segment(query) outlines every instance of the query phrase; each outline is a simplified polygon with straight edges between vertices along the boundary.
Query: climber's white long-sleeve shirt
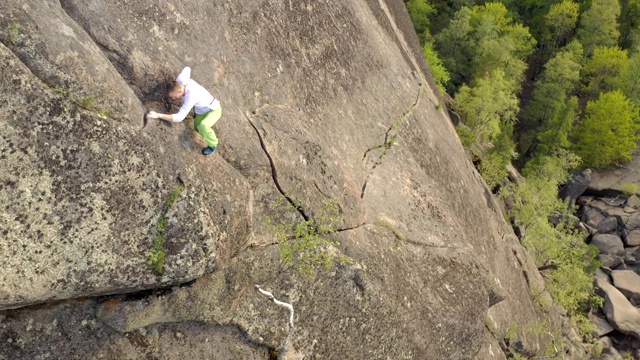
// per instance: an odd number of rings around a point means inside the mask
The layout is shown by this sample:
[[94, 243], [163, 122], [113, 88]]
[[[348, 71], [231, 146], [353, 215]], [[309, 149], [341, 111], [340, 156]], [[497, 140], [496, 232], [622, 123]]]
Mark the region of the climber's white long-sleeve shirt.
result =
[[195, 114], [204, 114], [211, 110], [217, 110], [220, 106], [220, 102], [211, 95], [206, 89], [190, 78], [191, 71], [190, 67], [185, 67], [176, 78], [177, 82], [185, 87], [185, 92], [183, 104], [177, 113], [173, 115], [173, 122], [181, 122], [188, 114], [192, 107], [195, 107]]

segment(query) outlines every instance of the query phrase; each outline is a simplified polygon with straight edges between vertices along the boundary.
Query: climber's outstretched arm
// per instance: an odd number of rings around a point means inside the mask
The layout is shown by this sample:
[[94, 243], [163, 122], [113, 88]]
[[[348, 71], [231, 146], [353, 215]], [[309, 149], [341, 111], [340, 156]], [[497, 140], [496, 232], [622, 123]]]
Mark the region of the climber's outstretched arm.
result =
[[172, 114], [166, 114], [158, 113], [154, 111], [150, 111], [147, 115], [147, 119], [158, 119], [169, 122], [174, 122], [174, 115]]

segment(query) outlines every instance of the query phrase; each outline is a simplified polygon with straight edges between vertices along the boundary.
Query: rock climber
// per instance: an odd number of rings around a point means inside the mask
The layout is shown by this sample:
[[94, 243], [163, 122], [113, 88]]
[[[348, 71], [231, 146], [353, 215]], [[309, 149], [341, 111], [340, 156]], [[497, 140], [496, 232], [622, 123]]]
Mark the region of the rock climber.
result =
[[195, 107], [194, 129], [204, 138], [208, 146], [202, 149], [202, 155], [211, 155], [216, 149], [218, 144], [218, 140], [212, 126], [220, 119], [222, 111], [219, 100], [215, 99], [207, 90], [191, 78], [191, 71], [190, 67], [186, 67], [180, 72], [175, 81], [167, 82], [166, 89], [167, 95], [174, 100], [184, 97], [184, 101], [178, 112], [174, 114], [165, 114], [151, 111], [147, 114], [147, 118], [163, 120], [169, 122], [182, 122], [193, 107]]

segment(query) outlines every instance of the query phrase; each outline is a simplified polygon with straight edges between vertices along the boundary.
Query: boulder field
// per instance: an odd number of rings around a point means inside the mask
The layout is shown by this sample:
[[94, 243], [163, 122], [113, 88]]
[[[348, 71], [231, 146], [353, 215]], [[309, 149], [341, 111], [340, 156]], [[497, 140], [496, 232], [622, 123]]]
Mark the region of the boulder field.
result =
[[596, 284], [604, 300], [603, 312], [593, 313], [592, 317], [598, 328], [598, 335], [602, 344], [613, 343], [618, 348], [627, 352], [633, 351], [637, 354], [640, 343], [640, 313], [638, 306], [640, 298], [640, 200], [637, 195], [625, 196], [621, 194], [616, 196], [582, 196], [578, 198], [580, 220], [591, 233], [590, 243], [598, 249], [599, 253], [598, 257], [602, 264], [596, 275]]
[[[402, 0], [317, 1], [154, 1], [6, 0], [0, 6], [0, 210], [0, 359], [100, 359], [183, 358], [268, 359], [286, 338], [288, 312], [254, 290], [258, 284], [295, 308], [294, 329], [287, 358], [358, 359], [506, 359], [508, 354], [539, 355], [553, 348], [558, 333], [570, 340], [562, 349], [564, 358], [584, 359], [584, 353], [561, 311], [554, 306], [540, 308], [531, 295], [544, 287], [544, 281], [504, 219], [489, 190], [465, 155], [440, 96], [436, 93]], [[326, 201], [335, 201], [339, 208], [329, 240], [339, 243], [329, 250], [347, 260], [305, 276], [282, 266], [277, 239], [265, 223], [275, 216], [294, 224], [321, 219]], [[142, 120], [146, 111], [173, 112], [180, 105], [165, 98], [163, 85], [185, 66], [192, 67], [192, 77], [221, 100], [223, 114], [215, 129], [221, 142], [218, 151], [208, 158], [200, 155], [203, 140], [194, 133], [191, 117], [177, 125]], [[165, 264], [160, 275], [147, 264], [157, 236], [164, 237]], [[544, 323], [550, 331], [533, 331]]]

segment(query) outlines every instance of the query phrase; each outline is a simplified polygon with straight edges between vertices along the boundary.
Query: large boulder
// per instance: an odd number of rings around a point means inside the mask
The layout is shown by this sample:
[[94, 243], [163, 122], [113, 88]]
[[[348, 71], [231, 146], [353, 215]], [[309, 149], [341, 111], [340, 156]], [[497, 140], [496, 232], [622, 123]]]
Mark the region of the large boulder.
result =
[[611, 272], [611, 277], [613, 281], [613, 285], [629, 299], [633, 299], [636, 303], [640, 303], [640, 275], [633, 271], [627, 270], [615, 270]]
[[596, 358], [594, 359], [599, 360], [623, 360], [623, 358], [620, 354], [614, 347], [610, 346], [608, 346], [603, 349], [600, 355]]
[[639, 228], [640, 228], [640, 212], [636, 212], [636, 213], [631, 214], [627, 220], [625, 222], [625, 226], [627, 230], [633, 230]]
[[620, 256], [604, 254], [598, 254], [597, 257], [598, 260], [602, 261], [602, 266], [611, 269], [615, 268], [622, 263], [622, 258], [621, 260]]
[[577, 198], [584, 193], [584, 192], [588, 187], [591, 180], [591, 169], [586, 169], [578, 173], [574, 174], [573, 178], [559, 190], [559, 197], [564, 200], [569, 199], [571, 205], [574, 205]]
[[626, 206], [632, 207], [632, 208], [636, 209], [640, 209], [640, 199], [637, 195], [633, 195], [629, 197], [626, 202]]
[[596, 228], [599, 233], [610, 233], [616, 231], [618, 227], [618, 218], [613, 216], [610, 216], [603, 220], [598, 223]]
[[605, 317], [600, 315], [596, 315], [592, 313], [589, 313], [589, 318], [595, 326], [596, 330], [596, 334], [599, 338], [614, 331], [614, 329], [609, 323]]
[[592, 171], [591, 176], [591, 181], [589, 185], [589, 188], [596, 191], [610, 192], [615, 191], [621, 192], [624, 184], [633, 183], [640, 183], [640, 174], [636, 169], [640, 168], [640, 157], [636, 153], [632, 160], [624, 166], [614, 166], [610, 167], [605, 170]]
[[625, 237], [625, 242], [627, 246], [640, 246], [640, 229], [635, 229], [628, 232]]
[[595, 208], [589, 206], [585, 206], [582, 211], [581, 221], [585, 223], [591, 227], [597, 228], [600, 223], [605, 220], [606, 217], [603, 215], [601, 211]]
[[624, 250], [624, 245], [619, 235], [613, 234], [597, 234], [592, 237], [591, 241], [591, 245], [597, 247], [601, 254], [616, 255], [621, 254]]
[[596, 277], [596, 286], [603, 291], [605, 303], [603, 310], [610, 324], [614, 326], [620, 332], [640, 338], [640, 311], [628, 301], [625, 295], [607, 281], [602, 278]]

